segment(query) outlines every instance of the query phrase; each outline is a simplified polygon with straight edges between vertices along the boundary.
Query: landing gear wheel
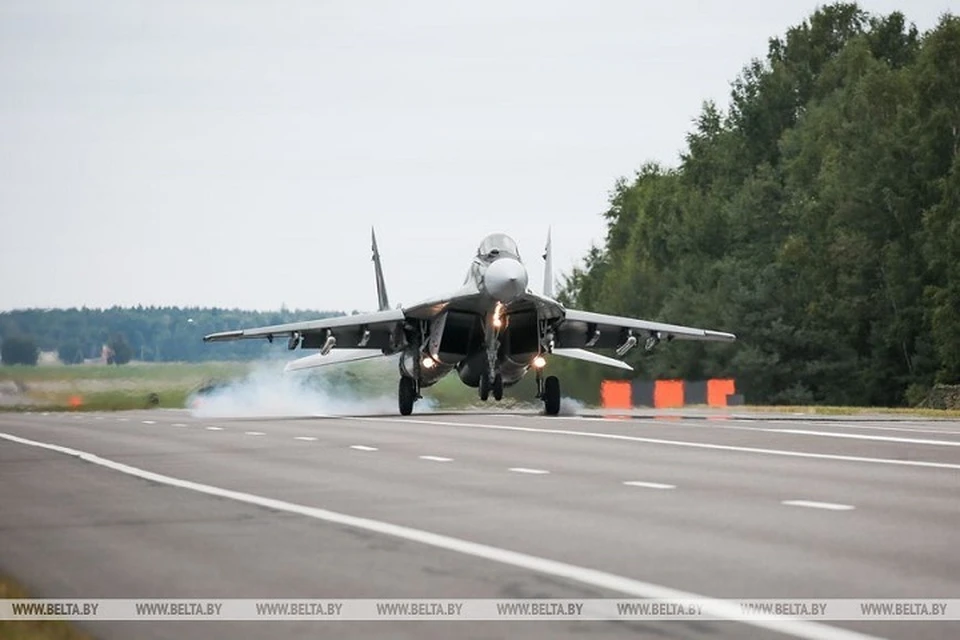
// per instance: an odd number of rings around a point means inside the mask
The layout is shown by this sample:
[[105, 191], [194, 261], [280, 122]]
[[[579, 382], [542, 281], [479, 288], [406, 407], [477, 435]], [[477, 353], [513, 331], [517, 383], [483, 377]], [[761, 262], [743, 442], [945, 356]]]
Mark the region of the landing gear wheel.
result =
[[543, 397], [546, 415], [554, 416], [558, 415], [560, 408], [560, 385], [557, 376], [550, 376], [545, 379]]
[[498, 373], [494, 378], [492, 390], [493, 396], [496, 401], [500, 401], [503, 396], [503, 383], [502, 376]]
[[487, 401], [490, 393], [491, 389], [489, 378], [486, 374], [481, 374], [479, 382], [479, 396], [481, 401]]
[[398, 396], [399, 402], [399, 408], [400, 414], [406, 416], [412, 414], [413, 406], [417, 398], [416, 386], [413, 378], [402, 376], [399, 382]]

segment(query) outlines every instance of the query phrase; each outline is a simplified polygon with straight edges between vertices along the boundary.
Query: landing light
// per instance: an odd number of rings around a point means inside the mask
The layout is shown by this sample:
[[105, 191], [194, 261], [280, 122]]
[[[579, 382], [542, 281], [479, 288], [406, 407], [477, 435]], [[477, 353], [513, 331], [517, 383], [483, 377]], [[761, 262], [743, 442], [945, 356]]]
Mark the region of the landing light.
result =
[[435, 366], [436, 362], [429, 356], [425, 356], [421, 362], [422, 367], [426, 369], [431, 369]]
[[533, 366], [538, 369], [542, 369], [545, 365], [546, 361], [544, 357], [539, 355], [534, 358], [533, 362]]

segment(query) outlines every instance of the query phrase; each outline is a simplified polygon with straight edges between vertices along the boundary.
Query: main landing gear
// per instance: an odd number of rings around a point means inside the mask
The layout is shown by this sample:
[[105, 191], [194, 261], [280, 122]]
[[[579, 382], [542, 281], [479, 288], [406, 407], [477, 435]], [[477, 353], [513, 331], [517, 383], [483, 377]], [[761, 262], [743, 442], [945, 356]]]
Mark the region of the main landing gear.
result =
[[545, 414], [549, 416], [555, 416], [559, 414], [561, 397], [559, 379], [555, 376], [549, 376], [543, 379], [540, 369], [537, 369], [537, 387], [538, 391], [537, 395], [544, 403]]
[[406, 416], [412, 413], [414, 403], [418, 399], [419, 395], [416, 382], [413, 378], [405, 376], [401, 376], [399, 383], [398, 397], [399, 401], [399, 408], [400, 414]]

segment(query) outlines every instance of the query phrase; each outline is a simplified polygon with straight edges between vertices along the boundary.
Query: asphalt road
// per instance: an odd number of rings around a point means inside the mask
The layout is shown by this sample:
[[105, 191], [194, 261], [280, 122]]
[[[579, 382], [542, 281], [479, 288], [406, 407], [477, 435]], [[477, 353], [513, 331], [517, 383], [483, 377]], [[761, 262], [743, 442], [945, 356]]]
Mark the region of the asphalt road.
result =
[[[960, 598], [960, 422], [866, 417], [743, 416], [711, 412], [652, 412], [626, 417], [587, 416], [547, 418], [532, 414], [432, 414], [341, 418], [261, 419], [194, 418], [182, 410], [150, 412], [0, 415], [0, 434], [73, 449], [164, 476], [376, 521], [371, 527], [159, 483], [56, 451], [0, 437], [0, 570], [16, 577], [38, 598], [623, 598], [626, 589], [670, 588], [715, 598]], [[98, 638], [374, 637], [413, 638], [585, 637], [692, 638], [841, 637], [843, 628], [882, 638], [960, 638], [960, 622], [835, 622], [785, 634], [739, 622], [402, 622], [97, 622], [81, 625]], [[546, 559], [574, 567], [568, 575], [556, 572]], [[449, 536], [455, 543], [435, 545], [429, 534]], [[408, 527], [414, 534], [394, 535], [388, 525]], [[534, 560], [511, 563], [509, 551]], [[477, 553], [467, 543], [481, 543], [490, 552]]]

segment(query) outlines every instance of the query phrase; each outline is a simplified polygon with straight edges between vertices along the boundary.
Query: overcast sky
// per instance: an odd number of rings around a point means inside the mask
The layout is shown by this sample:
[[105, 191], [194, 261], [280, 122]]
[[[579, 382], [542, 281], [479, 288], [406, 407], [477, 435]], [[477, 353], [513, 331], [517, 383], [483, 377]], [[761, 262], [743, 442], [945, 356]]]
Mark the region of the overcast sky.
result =
[[[0, 310], [29, 307], [167, 305], [368, 310], [377, 306], [368, 233], [376, 226], [391, 302], [408, 304], [459, 286], [479, 240], [497, 230], [514, 236], [539, 291], [546, 229], [552, 224], [556, 269], [566, 271], [605, 236], [602, 213], [615, 180], [651, 159], [674, 165], [704, 99], [727, 106], [730, 83], [751, 58], [765, 56], [768, 40], [808, 17], [817, 4], [803, 0], [643, 1], [303, 1], [2, 0], [0, 15]], [[860, 5], [880, 14], [900, 9], [924, 32], [957, 3], [947, 0], [873, 1]]]

